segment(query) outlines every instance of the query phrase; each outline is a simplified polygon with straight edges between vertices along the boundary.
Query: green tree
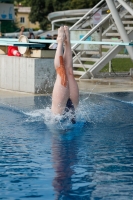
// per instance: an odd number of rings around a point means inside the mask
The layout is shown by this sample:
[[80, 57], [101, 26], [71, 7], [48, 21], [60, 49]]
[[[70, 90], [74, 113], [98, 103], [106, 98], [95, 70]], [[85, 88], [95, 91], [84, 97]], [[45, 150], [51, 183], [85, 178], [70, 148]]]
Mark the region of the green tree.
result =
[[[31, 8], [31, 12], [29, 16], [29, 20], [33, 23], [34, 23], [37, 21], [39, 22], [41, 29], [46, 30], [48, 29], [48, 25], [50, 25], [50, 23], [47, 18], [48, 14], [52, 12], [59, 11], [67, 10], [78, 9], [84, 9], [91, 8], [99, 2], [99, 0], [15, 0], [15, 1], [20, 3], [20, 1], [23, 6], [30, 6]], [[133, 0], [128, 0], [132, 2], [133, 2]], [[1, 1], [3, 0], [0, 0]]]
[[1, 21], [1, 32], [4, 33], [13, 32], [17, 30], [18, 29], [17, 25], [14, 21], [10, 21], [5, 20]]
[[0, 3], [14, 3], [14, 0], [0, 0]]
[[100, 0], [71, 0], [70, 3], [70, 9], [84, 9], [91, 8], [96, 5], [99, 1]]
[[83, 9], [91, 7], [90, 6], [90, 2], [92, 1], [86, 0], [79, 0], [81, 1], [77, 0], [71, 0], [70, 7], [72, 9], [76, 9], [74, 8], [79, 9]]
[[58, 11], [67, 10], [69, 9], [71, 0], [64, 0], [66, 1], [62, 0], [53, 0], [53, 3], [54, 11]]
[[52, 0], [40, 0], [38, 1], [34, 0], [30, 0], [31, 12], [29, 16], [29, 20], [33, 23], [35, 23], [37, 20], [40, 24], [40, 28], [44, 30], [46, 30], [49, 23], [48, 18], [47, 20], [47, 16], [49, 13], [54, 11]]
[[21, 0], [22, 6], [30, 6], [30, 1], [28, 0], [23, 0], [22, 2]]
[[73, 9], [86, 9], [92, 7], [98, 3], [100, 1], [98, 0], [53, 0], [54, 11], [64, 10]]
[[17, 5], [21, 4], [23, 6], [30, 6], [30, 1], [28, 0], [14, 0], [14, 4]]

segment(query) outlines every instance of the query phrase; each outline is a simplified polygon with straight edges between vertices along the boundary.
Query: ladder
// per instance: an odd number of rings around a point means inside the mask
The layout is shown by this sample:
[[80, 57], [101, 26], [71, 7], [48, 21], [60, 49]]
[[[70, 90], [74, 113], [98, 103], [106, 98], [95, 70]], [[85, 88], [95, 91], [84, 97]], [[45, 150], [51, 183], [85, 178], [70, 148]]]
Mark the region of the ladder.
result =
[[[86, 79], [90, 78], [95, 77], [98, 72], [110, 61], [112, 60], [112, 58], [116, 57], [118, 54], [124, 47], [118, 45], [112, 46], [114, 45], [103, 45], [99, 47], [99, 50], [85, 50], [79, 51], [80, 44], [78, 43], [74, 44], [71, 48], [74, 56], [73, 57], [73, 71], [76, 79]], [[121, 35], [119, 32], [115, 22], [111, 13], [105, 14], [103, 18], [97, 25], [93, 26], [92, 18], [96, 9], [101, 9], [105, 13], [108, 9], [108, 7], [105, 0], [101, 0], [99, 3], [90, 10], [79, 20], [70, 28], [70, 31], [75, 30], [82, 29], [79, 27], [83, 27], [82, 30], [83, 30], [88, 26], [90, 27], [88, 31], [82, 38], [83, 41], [90, 37], [96, 32], [100, 31], [104, 26], [104, 31], [102, 31], [101, 36], [101, 41], [108, 41], [110, 42], [121, 41]], [[132, 22], [133, 17], [128, 11], [128, 10], [123, 7], [121, 3], [117, 2], [116, 3], [116, 8], [123, 23], [125, 27], [125, 29], [130, 40], [133, 38], [133, 20]], [[118, 1], [122, 1], [124, 0], [120, 0]]]

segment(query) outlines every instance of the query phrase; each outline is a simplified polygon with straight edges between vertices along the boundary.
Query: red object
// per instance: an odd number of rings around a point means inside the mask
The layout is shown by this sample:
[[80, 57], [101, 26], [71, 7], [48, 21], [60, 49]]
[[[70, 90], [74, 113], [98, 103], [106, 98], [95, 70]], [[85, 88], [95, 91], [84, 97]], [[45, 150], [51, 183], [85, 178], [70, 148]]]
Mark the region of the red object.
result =
[[18, 47], [14, 46], [8, 46], [8, 56], [19, 56], [17, 57], [21, 56], [21, 55], [18, 50]]

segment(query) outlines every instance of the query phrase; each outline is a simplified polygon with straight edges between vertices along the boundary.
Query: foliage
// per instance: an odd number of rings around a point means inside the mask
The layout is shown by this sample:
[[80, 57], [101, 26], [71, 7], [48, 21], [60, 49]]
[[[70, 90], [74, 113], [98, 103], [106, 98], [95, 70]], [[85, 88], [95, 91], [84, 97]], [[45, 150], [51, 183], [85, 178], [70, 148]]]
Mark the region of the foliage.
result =
[[[30, 12], [29, 18], [32, 23], [35, 23], [37, 20], [40, 24], [40, 28], [44, 30], [46, 30], [47, 29], [49, 24], [50, 24], [47, 18], [48, 14], [52, 12], [65, 10], [72, 9], [79, 9], [90, 8], [88, 7], [92, 6], [98, 2], [100, 1], [98, 0], [38, 0], [40, 1], [34, 0], [23, 0], [21, 1], [22, 5], [27, 5], [31, 6], [31, 14]], [[21, 0], [16, 0], [19, 1]]]
[[14, 3], [14, 0], [0, 0], [0, 3]]
[[2, 33], [13, 32], [17, 30], [18, 29], [17, 24], [13, 21], [3, 21], [5, 20], [1, 21], [1, 31]]
[[70, 5], [71, 0], [65, 0], [67, 1], [61, 0], [53, 0], [53, 3], [54, 11], [57, 11], [68, 10]]
[[[30, 6], [31, 8], [31, 12], [29, 16], [29, 20], [33, 23], [35, 23], [37, 20], [40, 24], [40, 28], [44, 30], [48, 29], [48, 26], [50, 23], [47, 18], [48, 14], [52, 12], [59, 11], [77, 9], [86, 9], [92, 7], [98, 3], [100, 1], [98, 0], [0, 0], [0, 2], [4, 2], [13, 3], [13, 1], [15, 5], [19, 5], [21, 3], [22, 6]], [[129, 2], [133, 2], [133, 0], [129, 0]], [[11, 25], [12, 27], [12, 24]]]
[[70, 9], [86, 9], [90, 7], [93, 7], [96, 3], [100, 2], [97, 0], [92, 0], [94, 1], [88, 0], [79, 0], [81, 1], [77, 0], [71, 0], [70, 3]]
[[30, 1], [28, 0], [14, 0], [14, 5], [19, 5], [19, 4], [23, 6], [30, 6]]
[[44, 30], [47, 29], [47, 24], [48, 26], [49, 22], [47, 18], [47, 16], [49, 13], [54, 11], [53, 4], [52, 5], [52, 0], [40, 0], [38, 1], [34, 0], [30, 0], [31, 12], [29, 16], [30, 21], [33, 23], [35, 23], [37, 20], [40, 24], [40, 28]]

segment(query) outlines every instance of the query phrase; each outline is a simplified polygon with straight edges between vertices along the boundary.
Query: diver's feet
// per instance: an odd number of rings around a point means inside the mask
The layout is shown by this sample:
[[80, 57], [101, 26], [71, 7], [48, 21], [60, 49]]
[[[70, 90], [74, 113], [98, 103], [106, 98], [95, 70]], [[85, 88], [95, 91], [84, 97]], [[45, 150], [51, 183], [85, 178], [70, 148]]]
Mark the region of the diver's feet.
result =
[[57, 47], [59, 43], [63, 45], [63, 44], [66, 40], [66, 35], [64, 29], [64, 27], [62, 26], [58, 29], [58, 33], [57, 40], [56, 38], [57, 43], [54, 43], [49, 46], [49, 49], [57, 49]]
[[65, 36], [65, 43], [70, 43], [70, 32], [68, 26], [64, 26], [64, 30], [66, 38]]
[[58, 30], [57, 42], [60, 43], [60, 42], [63, 43], [64, 42], [66, 38], [64, 30], [64, 27], [62, 25]]

